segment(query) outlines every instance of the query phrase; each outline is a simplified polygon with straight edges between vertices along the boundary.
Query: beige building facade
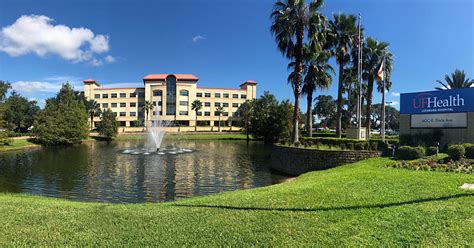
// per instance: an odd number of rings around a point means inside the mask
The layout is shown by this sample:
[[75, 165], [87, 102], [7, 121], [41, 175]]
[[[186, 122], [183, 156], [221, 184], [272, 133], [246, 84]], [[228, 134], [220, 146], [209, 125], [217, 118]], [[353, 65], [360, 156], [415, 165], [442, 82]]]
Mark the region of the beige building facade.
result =
[[[143, 87], [131, 88], [107, 88], [101, 87], [100, 83], [92, 79], [84, 80], [84, 95], [88, 100], [92, 99], [98, 102], [102, 109], [110, 109], [117, 114], [117, 118], [123, 131], [129, 128], [144, 126], [144, 120], [149, 120], [149, 124], [154, 121], [161, 120], [169, 121], [175, 126], [184, 127], [194, 127], [196, 124], [196, 112], [191, 109], [191, 105], [195, 100], [199, 100], [202, 104], [202, 109], [197, 112], [198, 127], [212, 127], [218, 125], [219, 116], [215, 109], [219, 106], [223, 106], [223, 112], [220, 116], [222, 126], [227, 127], [231, 127], [237, 118], [237, 110], [241, 104], [248, 100], [255, 99], [257, 95], [257, 82], [249, 80], [242, 83], [239, 88], [216, 88], [198, 87], [197, 83], [199, 78], [191, 74], [151, 74], [143, 77]], [[154, 109], [148, 113], [148, 118], [146, 118], [143, 109], [146, 100], [153, 103]], [[100, 121], [100, 117], [94, 117], [94, 126]]]

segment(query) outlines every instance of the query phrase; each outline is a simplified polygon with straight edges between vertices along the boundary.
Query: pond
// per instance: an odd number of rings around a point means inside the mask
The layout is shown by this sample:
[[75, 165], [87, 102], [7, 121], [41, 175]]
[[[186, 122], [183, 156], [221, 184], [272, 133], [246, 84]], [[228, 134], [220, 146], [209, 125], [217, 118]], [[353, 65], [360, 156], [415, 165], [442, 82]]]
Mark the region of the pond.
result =
[[0, 154], [0, 192], [24, 193], [82, 201], [91, 201], [121, 203], [132, 203], [170, 201], [200, 195], [214, 194], [219, 192], [260, 187], [282, 182], [287, 178], [272, 173], [269, 168], [271, 149], [258, 142], [216, 140], [214, 141], [174, 141], [176, 146], [192, 149], [191, 153], [161, 155], [157, 154], [122, 154], [126, 150], [144, 146], [143, 141], [116, 141], [109, 144], [102, 142], [89, 142], [71, 147], [52, 147], [20, 152], [11, 152]]

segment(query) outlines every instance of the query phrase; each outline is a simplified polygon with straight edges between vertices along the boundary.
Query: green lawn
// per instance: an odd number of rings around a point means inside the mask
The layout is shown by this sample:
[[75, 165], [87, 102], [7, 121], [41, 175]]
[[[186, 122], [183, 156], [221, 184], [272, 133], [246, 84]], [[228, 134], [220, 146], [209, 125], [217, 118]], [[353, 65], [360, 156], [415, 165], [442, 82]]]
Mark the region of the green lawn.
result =
[[[167, 134], [164, 139], [173, 139], [196, 140], [246, 140], [246, 135], [239, 133], [195, 133], [189, 134], [191, 133], [176, 134]], [[146, 135], [142, 134], [130, 135], [120, 135], [115, 138], [115, 140], [141, 140], [146, 138]], [[250, 138], [252, 141], [253, 139], [251, 136]]]
[[466, 182], [474, 183], [473, 175], [385, 168], [390, 159], [380, 158], [361, 162], [328, 170], [307, 173], [287, 183], [250, 190], [239, 191], [166, 203], [144, 204], [115, 204], [85, 203], [23, 195], [0, 194], [0, 245], [77, 245], [142, 246], [273, 246], [289, 247], [300, 246], [405, 246], [412, 245], [448, 247], [473, 245], [474, 239], [474, 192], [458, 189], [460, 185]]
[[26, 139], [14, 139], [12, 144], [7, 146], [0, 145], [0, 152], [7, 151], [17, 150], [31, 148], [37, 147], [40, 146], [31, 142]]

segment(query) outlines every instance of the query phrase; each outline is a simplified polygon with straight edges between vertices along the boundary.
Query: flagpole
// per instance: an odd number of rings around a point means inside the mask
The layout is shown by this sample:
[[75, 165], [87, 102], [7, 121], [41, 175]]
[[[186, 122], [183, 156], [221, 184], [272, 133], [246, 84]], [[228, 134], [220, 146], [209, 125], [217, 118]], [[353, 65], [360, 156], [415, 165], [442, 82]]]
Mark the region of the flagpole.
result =
[[383, 75], [382, 80], [383, 87], [382, 91], [382, 113], [381, 134], [382, 142], [385, 142], [385, 91], [386, 85], [385, 81], [386, 75], [385, 66], [386, 68], [385, 61], [385, 56], [383, 57], [382, 66], [383, 66], [382, 71]]
[[358, 77], [359, 85], [358, 89], [357, 116], [357, 129], [358, 133], [357, 135], [358, 139], [361, 139], [361, 126], [362, 128], [361, 122], [361, 118], [362, 110], [361, 112], [362, 104], [361, 95], [362, 75], [362, 50], [361, 29], [361, 15], [360, 12], [358, 16], [359, 20], [358, 41], [359, 41], [358, 48]]

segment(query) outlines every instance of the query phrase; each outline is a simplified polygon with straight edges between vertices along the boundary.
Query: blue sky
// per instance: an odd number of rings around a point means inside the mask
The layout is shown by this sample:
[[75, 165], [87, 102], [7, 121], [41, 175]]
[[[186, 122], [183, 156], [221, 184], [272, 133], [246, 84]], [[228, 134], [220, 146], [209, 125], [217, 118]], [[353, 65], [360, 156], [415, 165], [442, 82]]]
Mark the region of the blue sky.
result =
[[[93, 78], [104, 85], [142, 85], [142, 76], [152, 73], [192, 73], [200, 78], [198, 85], [212, 87], [235, 87], [248, 79], [257, 80], [259, 95], [266, 89], [281, 99], [293, 99], [290, 86], [286, 82], [288, 61], [277, 51], [275, 42], [269, 30], [273, 1], [261, 0], [228, 1], [224, 0], [126, 1], [59, 1], [1, 0], [0, 5], [0, 79], [9, 81], [23, 94], [40, 102], [55, 93], [62, 82], [68, 80], [82, 90], [82, 79]], [[470, 78], [474, 78], [474, 3], [470, 0], [334, 0], [325, 2], [324, 13], [328, 15], [339, 12], [361, 14], [367, 35], [391, 44], [390, 48], [395, 57], [392, 79], [394, 84], [387, 100], [399, 102], [397, 93], [430, 90], [437, 85], [435, 81], [456, 68], [463, 69]], [[321, 94], [335, 94], [337, 86], [337, 74], [331, 88]], [[374, 100], [379, 101], [380, 96], [376, 95]]]

